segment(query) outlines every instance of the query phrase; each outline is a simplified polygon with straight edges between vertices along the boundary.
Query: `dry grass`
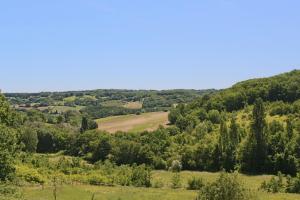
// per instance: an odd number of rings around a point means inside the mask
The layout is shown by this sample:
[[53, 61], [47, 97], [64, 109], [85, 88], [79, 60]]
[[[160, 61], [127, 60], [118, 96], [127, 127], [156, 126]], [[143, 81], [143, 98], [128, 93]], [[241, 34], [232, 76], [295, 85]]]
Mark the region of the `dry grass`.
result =
[[166, 112], [153, 112], [151, 113], [144, 113], [140, 115], [130, 115], [116, 116], [104, 118], [96, 120], [99, 126], [99, 129], [107, 131], [111, 133], [114, 133], [118, 131], [133, 132], [138, 132], [147, 130], [149, 131], [157, 129], [160, 125], [167, 126], [168, 122], [168, 113]]
[[141, 109], [142, 107], [143, 106], [141, 102], [137, 101], [135, 102], [129, 102], [124, 105], [125, 108], [134, 109]]

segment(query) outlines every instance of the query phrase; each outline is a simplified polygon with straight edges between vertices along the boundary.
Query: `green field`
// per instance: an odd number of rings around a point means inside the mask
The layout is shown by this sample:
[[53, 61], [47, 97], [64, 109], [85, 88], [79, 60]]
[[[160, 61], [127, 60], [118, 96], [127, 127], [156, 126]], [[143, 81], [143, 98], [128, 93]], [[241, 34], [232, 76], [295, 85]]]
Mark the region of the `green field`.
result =
[[95, 121], [99, 124], [98, 125], [100, 130], [104, 130], [109, 132], [112, 133], [119, 131], [138, 132], [148, 130], [153, 130], [157, 128], [161, 125], [166, 126], [168, 123], [168, 112], [153, 112], [151, 113], [144, 113], [140, 115], [125, 115], [102, 118]]
[[[181, 199], [191, 200], [195, 199], [197, 193], [192, 191], [182, 190], [160, 189], [154, 189], [127, 187], [101, 187], [81, 185], [75, 186], [63, 186], [59, 189], [58, 196], [57, 200], [91, 200], [94, 193], [95, 195], [94, 200], [158, 200], [162, 199], [167, 200], [183, 200]], [[54, 188], [47, 188], [43, 190], [35, 187], [36, 188], [26, 188], [24, 192], [25, 192], [25, 199], [30, 200], [50, 200], [54, 199], [52, 193]]]
[[[198, 191], [189, 191], [185, 189], [188, 179], [194, 176], [203, 178], [204, 182], [209, 182], [213, 181], [218, 177], [219, 173], [197, 172], [193, 172], [185, 171], [180, 173], [182, 184], [182, 189], [170, 189], [171, 180], [173, 175], [171, 172], [163, 171], [156, 171], [152, 173], [153, 182], [162, 181], [164, 184], [163, 188], [156, 189], [154, 188], [146, 188], [124, 187], [117, 186], [113, 187], [82, 185], [64, 185], [58, 187], [58, 200], [86, 200], [92, 199], [93, 193], [95, 196], [94, 200], [141, 200], [161, 200], [159, 199], [168, 200], [194, 200], [197, 195]], [[245, 186], [256, 194], [258, 200], [300, 200], [300, 195], [292, 194], [284, 194], [280, 193], [276, 194], [267, 193], [259, 190], [261, 183], [265, 180], [270, 180], [271, 176], [266, 175], [260, 176], [252, 176], [240, 175], [239, 179]], [[43, 189], [40, 187], [25, 187], [24, 190], [25, 199], [32, 200], [49, 200], [53, 199], [53, 187], [46, 187]]]

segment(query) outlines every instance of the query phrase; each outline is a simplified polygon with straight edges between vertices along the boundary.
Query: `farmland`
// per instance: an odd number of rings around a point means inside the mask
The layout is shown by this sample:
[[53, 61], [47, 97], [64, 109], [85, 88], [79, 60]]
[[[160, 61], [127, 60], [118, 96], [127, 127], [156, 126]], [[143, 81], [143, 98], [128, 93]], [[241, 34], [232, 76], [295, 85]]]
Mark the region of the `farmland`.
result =
[[165, 126], [168, 124], [168, 112], [153, 112], [149, 113], [143, 113], [139, 115], [126, 115], [103, 118], [96, 120], [97, 123], [100, 130], [104, 130], [113, 133], [117, 131], [139, 132], [142, 131], [148, 130], [149, 131], [157, 129], [160, 125]]
[[[137, 91], [132, 92], [106, 91], [94, 93], [65, 93], [30, 94], [10, 94], [10, 104], [3, 95], [0, 95], [0, 150], [2, 161], [0, 171], [0, 180], [11, 180], [8, 184], [1, 182], [0, 187], [5, 199], [9, 197], [32, 200], [53, 199], [61, 200], [78, 199], [103, 199], [120, 200], [139, 199], [150, 200], [157, 199], [218, 200], [269, 200], [299, 200], [300, 166], [300, 129], [299, 70], [283, 74], [268, 78], [250, 80], [238, 83], [232, 87], [196, 98], [191, 102], [184, 102], [172, 91], [154, 95], [149, 90], [144, 98], [142, 93]], [[14, 109], [19, 105], [25, 105], [25, 110]], [[64, 105], [57, 103], [64, 100]], [[40, 107], [48, 108], [40, 111]], [[210, 194], [214, 198], [207, 198]], [[55, 199], [53, 190], [57, 196]]]

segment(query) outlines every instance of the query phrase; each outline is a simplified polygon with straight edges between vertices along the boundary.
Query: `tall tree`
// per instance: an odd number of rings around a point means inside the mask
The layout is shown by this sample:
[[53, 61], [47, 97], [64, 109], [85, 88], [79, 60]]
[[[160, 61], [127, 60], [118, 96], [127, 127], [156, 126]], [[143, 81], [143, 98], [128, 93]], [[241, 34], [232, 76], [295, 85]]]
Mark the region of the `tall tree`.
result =
[[256, 147], [256, 159], [257, 163], [255, 167], [256, 167], [259, 172], [261, 172], [264, 166], [266, 160], [267, 154], [266, 135], [266, 130], [265, 111], [264, 107], [263, 100], [259, 98], [255, 103], [253, 111], [253, 120], [251, 126], [251, 130], [252, 132], [255, 136], [257, 146]]
[[290, 141], [293, 137], [293, 126], [292, 121], [289, 117], [286, 122], [287, 123], [286, 128], [287, 136]]
[[266, 132], [265, 111], [263, 101], [261, 98], [258, 98], [254, 104], [253, 113], [252, 112], [253, 118], [251, 124], [251, 129], [242, 151], [242, 169], [245, 171], [255, 173], [263, 172], [263, 171], [265, 167], [267, 155]]
[[88, 130], [88, 121], [87, 117], [83, 116], [82, 118], [81, 127], [80, 131], [82, 132], [86, 132], [84, 131]]
[[229, 132], [226, 123], [227, 122], [223, 119], [221, 122], [220, 129], [220, 141], [219, 141], [222, 153], [222, 167], [227, 171], [235, 170], [234, 169], [236, 162], [236, 152], [237, 146], [239, 142], [238, 126], [237, 125], [234, 118], [233, 119], [232, 117]]
[[37, 148], [38, 140], [37, 131], [31, 128], [25, 128], [24, 131], [21, 136], [21, 140], [24, 145], [24, 146], [23, 150], [27, 152], [32, 152], [32, 153], [36, 152]]
[[0, 181], [10, 179], [13, 177], [15, 170], [14, 166], [15, 156], [17, 152], [18, 148], [17, 147], [17, 134], [14, 128], [10, 127], [15, 124], [14, 121], [14, 115], [8, 103], [5, 99], [3, 95], [0, 94]]

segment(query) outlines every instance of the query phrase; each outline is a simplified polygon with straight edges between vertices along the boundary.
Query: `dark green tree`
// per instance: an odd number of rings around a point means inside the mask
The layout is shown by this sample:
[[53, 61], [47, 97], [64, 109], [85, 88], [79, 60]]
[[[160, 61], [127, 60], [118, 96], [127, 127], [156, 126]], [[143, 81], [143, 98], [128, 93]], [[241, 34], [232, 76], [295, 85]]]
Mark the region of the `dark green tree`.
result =
[[86, 116], [83, 116], [82, 118], [80, 131], [82, 132], [86, 132], [84, 131], [88, 130], [88, 120]]
[[267, 155], [266, 131], [265, 112], [263, 101], [261, 98], [257, 99], [254, 105], [253, 112], [253, 118], [251, 124], [251, 129], [242, 151], [242, 170], [249, 172], [259, 173], [263, 171], [265, 167]]
[[0, 179], [1, 181], [8, 180], [12, 179], [14, 175], [15, 169], [14, 165], [15, 161], [15, 157], [18, 149], [17, 146], [17, 141], [16, 132], [15, 130], [4, 125], [0, 125]]
[[21, 136], [21, 140], [24, 145], [24, 146], [23, 150], [27, 152], [32, 152], [32, 153], [36, 152], [38, 142], [38, 138], [36, 130], [35, 130], [31, 128], [25, 128]]
[[286, 126], [286, 130], [288, 139], [291, 140], [293, 137], [293, 126], [292, 121], [289, 117], [286, 122], [287, 123]]
[[14, 175], [15, 169], [14, 165], [15, 161], [15, 157], [18, 151], [17, 142], [17, 134], [16, 129], [12, 128], [15, 124], [14, 120], [15, 121], [14, 117], [16, 116], [14, 112], [10, 109], [10, 107], [8, 103], [5, 99], [3, 95], [0, 94], [0, 181], [12, 179]]
[[92, 158], [94, 162], [99, 161], [99, 160], [103, 161], [107, 158], [110, 153], [112, 148], [110, 142], [109, 137], [105, 136], [101, 138], [94, 152], [93, 151], [93, 156]]

